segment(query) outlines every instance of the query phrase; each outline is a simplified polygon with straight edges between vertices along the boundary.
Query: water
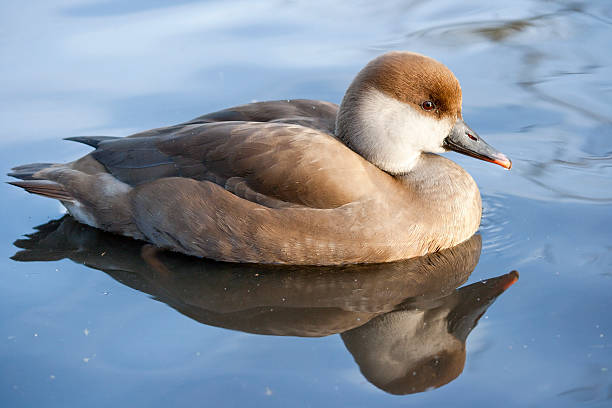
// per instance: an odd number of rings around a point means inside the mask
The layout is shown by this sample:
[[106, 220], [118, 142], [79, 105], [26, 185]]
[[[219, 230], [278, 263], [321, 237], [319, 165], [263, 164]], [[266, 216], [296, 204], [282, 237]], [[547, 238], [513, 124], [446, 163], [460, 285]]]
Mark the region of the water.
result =
[[[416, 261], [372, 270], [277, 270], [231, 267], [164, 255], [144, 260], [140, 247], [64, 220], [58, 204], [3, 185], [0, 290], [0, 400], [3, 406], [194, 406], [443, 406], [609, 406], [612, 395], [612, 296], [612, 57], [609, 52], [612, 7], [608, 2], [518, 1], [503, 7], [482, 0], [469, 3], [412, 1], [341, 3], [272, 1], [264, 3], [60, 0], [0, 4], [0, 121], [2, 173], [23, 162], [71, 160], [88, 149], [59, 139], [82, 134], [118, 135], [183, 121], [212, 110], [251, 101], [303, 97], [338, 102], [355, 72], [371, 58], [389, 49], [407, 49], [430, 55], [446, 63], [460, 79], [464, 93], [464, 117], [487, 141], [514, 160], [511, 172], [466, 157], [448, 154], [475, 177], [483, 196], [484, 216], [479, 236], [470, 242], [463, 263], [447, 253], [427, 260], [429, 276]], [[400, 396], [389, 394], [418, 391], [449, 382], [433, 390]], [[510, 270], [519, 270], [519, 281], [499, 295], [515, 279]], [[383, 386], [406, 373], [405, 381]], [[27, 255], [45, 262], [22, 262]], [[406, 379], [417, 367], [417, 380]], [[52, 221], [32, 236], [35, 227]]]

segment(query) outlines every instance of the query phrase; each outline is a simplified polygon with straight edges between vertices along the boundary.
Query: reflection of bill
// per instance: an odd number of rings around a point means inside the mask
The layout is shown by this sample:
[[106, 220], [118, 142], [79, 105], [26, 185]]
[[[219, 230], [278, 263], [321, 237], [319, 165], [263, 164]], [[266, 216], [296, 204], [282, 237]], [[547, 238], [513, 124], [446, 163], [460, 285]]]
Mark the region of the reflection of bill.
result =
[[480, 317], [499, 295], [517, 279], [518, 273], [514, 272], [458, 289], [467, 279], [478, 262], [482, 239], [477, 235], [455, 247], [421, 257], [393, 263], [328, 267], [280, 266], [222, 263], [157, 250], [145, 243], [109, 234], [77, 223], [70, 216], [39, 226], [27, 239], [15, 241], [15, 245], [23, 249], [12, 258], [21, 261], [41, 261], [67, 258], [105, 272], [121, 283], [151, 295], [187, 316], [204, 324], [259, 334], [312, 337], [339, 333], [367, 379], [381, 389], [396, 394], [414, 393], [446, 384], [462, 372], [465, 361], [465, 340]]

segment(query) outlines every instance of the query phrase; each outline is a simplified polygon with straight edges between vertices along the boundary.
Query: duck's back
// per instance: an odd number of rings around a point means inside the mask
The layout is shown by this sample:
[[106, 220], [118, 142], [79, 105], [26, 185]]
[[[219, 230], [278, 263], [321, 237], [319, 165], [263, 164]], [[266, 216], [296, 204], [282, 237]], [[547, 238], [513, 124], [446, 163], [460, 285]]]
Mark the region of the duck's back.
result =
[[[201, 117], [181, 125], [144, 132], [125, 138], [74, 138], [97, 148], [94, 152], [74, 162], [63, 165], [17, 168], [13, 175], [28, 181], [16, 183], [32, 192], [60, 199], [78, 220], [102, 229], [150, 241], [157, 245], [190, 254], [231, 261], [315, 264], [374, 262], [398, 259], [397, 244], [389, 242], [390, 226], [383, 216], [385, 204], [380, 192], [394, 187], [395, 180], [349, 149], [330, 134], [335, 105], [300, 101], [265, 103], [230, 109]], [[261, 122], [241, 120], [258, 118]]]
[[[220, 121], [200, 123], [189, 122], [180, 126], [165, 130], [158, 135], [134, 136], [100, 141], [90, 156], [116, 179], [132, 187], [138, 186], [164, 178], [175, 177], [212, 182], [244, 199], [273, 208], [297, 205], [313, 208], [335, 208], [375, 194], [380, 183], [393, 183], [393, 179], [349, 149], [330, 134], [315, 128], [275, 121], [265, 122], [241, 121]], [[81, 171], [78, 163], [72, 167]]]

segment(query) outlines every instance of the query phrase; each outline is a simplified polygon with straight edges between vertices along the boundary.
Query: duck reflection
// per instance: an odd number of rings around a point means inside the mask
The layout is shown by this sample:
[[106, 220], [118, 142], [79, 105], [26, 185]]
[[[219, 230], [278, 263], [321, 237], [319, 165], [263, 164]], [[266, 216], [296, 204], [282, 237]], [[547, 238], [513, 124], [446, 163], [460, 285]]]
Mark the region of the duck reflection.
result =
[[81, 224], [67, 216], [37, 227], [36, 232], [14, 243], [23, 250], [12, 256], [16, 261], [52, 261], [66, 258], [104, 272], [123, 284], [148, 294], [193, 319], [204, 324], [251, 333], [286, 336], [317, 337], [339, 333], [366, 378], [377, 387], [394, 394], [414, 393], [441, 386], [453, 380], [462, 372], [465, 361], [465, 341], [481, 316], [497, 297], [518, 279], [518, 273], [514, 272], [457, 289], [466, 281], [478, 262], [481, 249], [481, 238], [477, 235], [455, 247], [414, 259], [384, 264], [319, 267], [285, 266], [221, 263], [158, 250], [145, 243], [102, 232]]

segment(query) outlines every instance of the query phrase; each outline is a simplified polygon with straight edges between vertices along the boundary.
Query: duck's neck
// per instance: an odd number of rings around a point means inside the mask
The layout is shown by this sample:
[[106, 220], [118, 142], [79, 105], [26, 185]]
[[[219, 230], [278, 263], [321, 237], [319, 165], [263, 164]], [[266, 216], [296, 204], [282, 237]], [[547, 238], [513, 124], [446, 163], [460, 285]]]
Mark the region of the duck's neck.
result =
[[396, 180], [401, 183], [410, 194], [411, 203], [406, 203], [406, 211], [413, 212], [418, 211], [416, 219], [418, 223], [426, 227], [425, 235], [431, 237], [428, 245], [432, 246], [434, 250], [455, 245], [467, 239], [475, 233], [479, 226], [482, 212], [480, 193], [476, 184], [471, 176], [462, 168], [452, 161], [436, 154], [422, 153], [416, 161], [411, 171], [404, 174], [395, 176]]

